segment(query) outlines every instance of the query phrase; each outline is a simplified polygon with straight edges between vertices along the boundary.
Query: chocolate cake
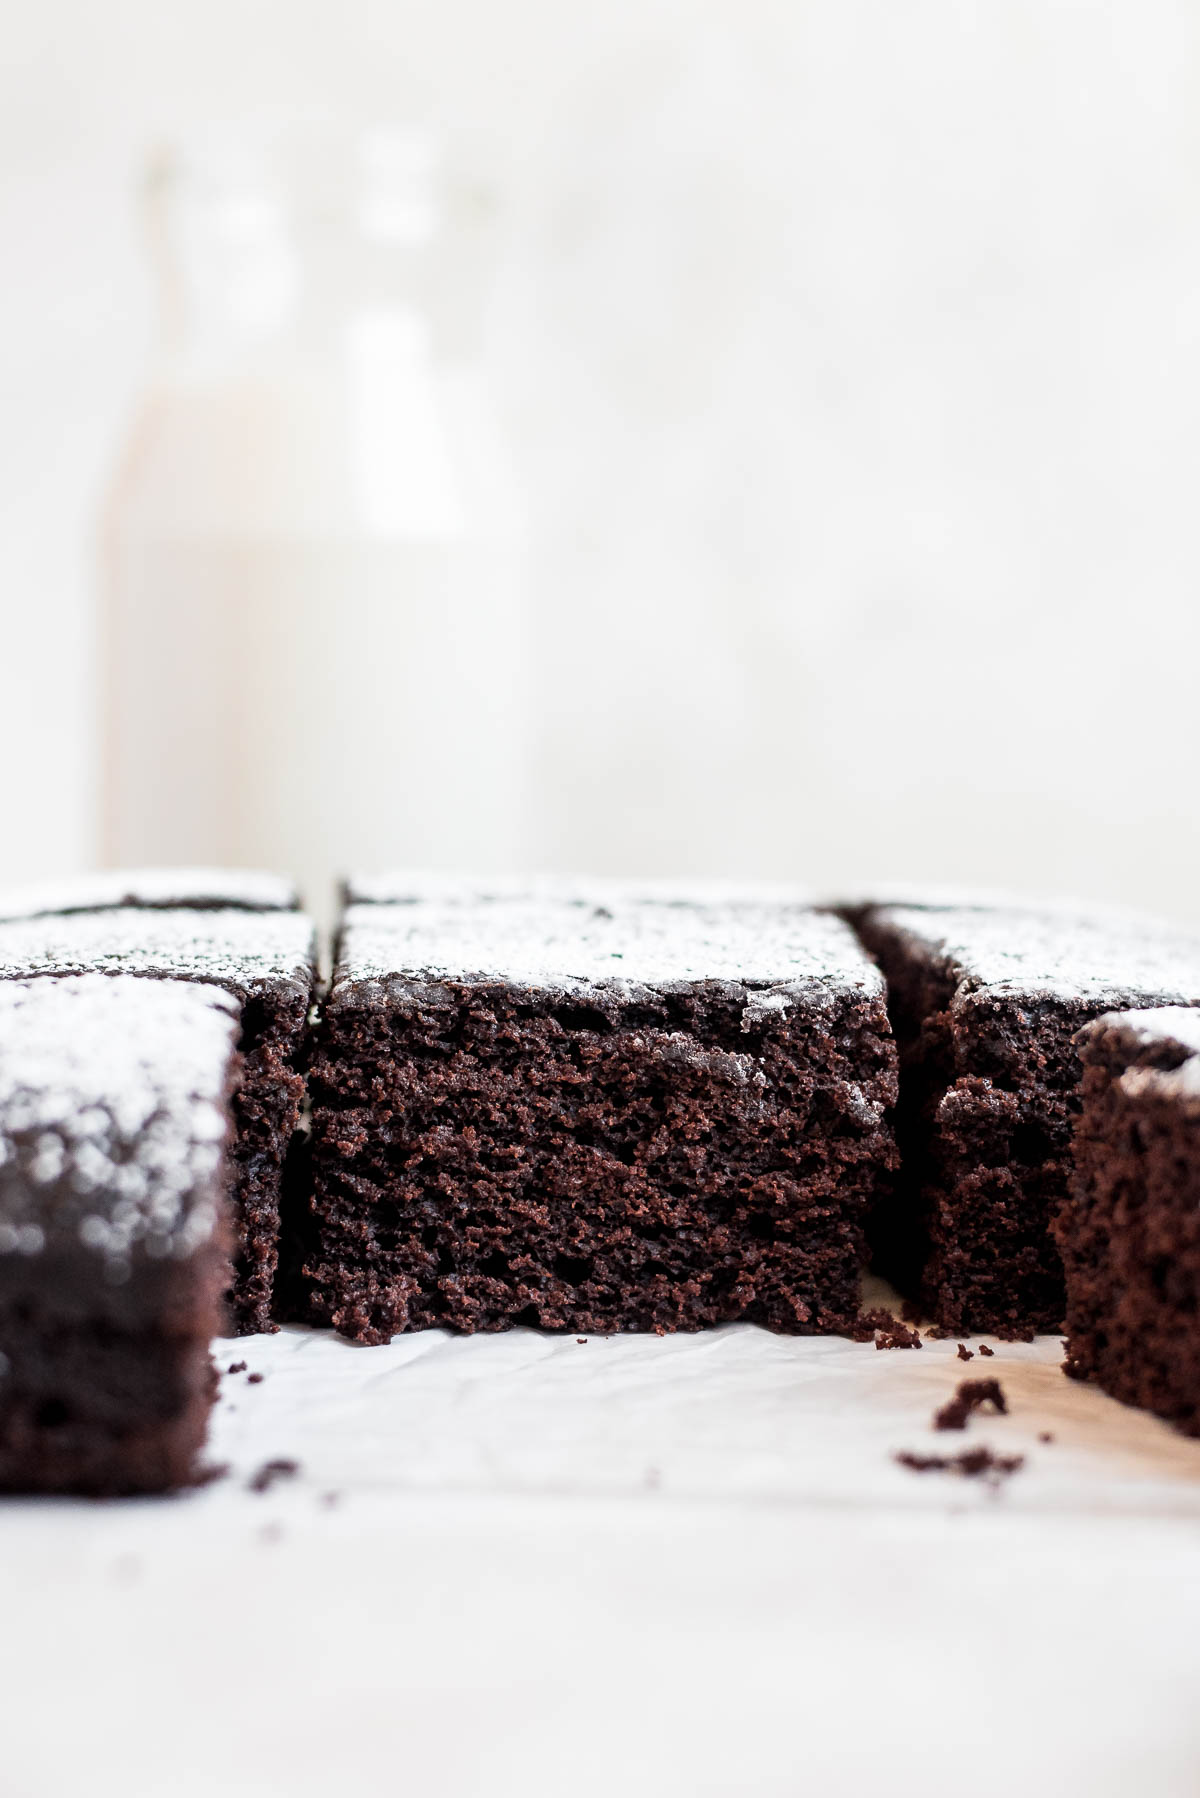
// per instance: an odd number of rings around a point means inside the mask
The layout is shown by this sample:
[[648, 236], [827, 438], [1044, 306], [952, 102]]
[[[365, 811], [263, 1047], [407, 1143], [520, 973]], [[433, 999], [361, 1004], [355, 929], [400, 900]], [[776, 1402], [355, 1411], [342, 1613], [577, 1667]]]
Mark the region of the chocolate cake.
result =
[[1102, 1017], [1080, 1033], [1084, 1072], [1082, 1112], [1075, 1131], [1075, 1170], [1055, 1230], [1066, 1274], [1067, 1373], [1094, 1382], [1117, 1399], [1153, 1411], [1196, 1436], [1200, 1431], [1200, 1011], [1152, 1009]]
[[741, 1318], [789, 1333], [850, 1329], [856, 1316], [866, 1214], [896, 1160], [887, 1112], [895, 1097], [895, 1060], [880, 975], [840, 920], [793, 906], [618, 903], [549, 898], [358, 905], [350, 908], [311, 1063], [314, 1187], [303, 1255], [306, 1315], [364, 1343], [436, 1324], [470, 1332], [525, 1324], [575, 1332], [691, 1329]]
[[239, 1004], [244, 1075], [234, 1102], [235, 1136], [232, 1149], [235, 1252], [231, 1304], [238, 1331], [272, 1330], [272, 1290], [279, 1253], [281, 1188], [284, 1163], [297, 1126], [304, 1091], [303, 1068], [306, 1023], [315, 984], [313, 929], [304, 914], [286, 911], [124, 909], [0, 923], [0, 980], [86, 972], [121, 973], [215, 984], [233, 995]]
[[216, 1387], [207, 1344], [219, 1326], [228, 1264], [224, 1191], [230, 1097], [239, 1074], [237, 1004], [212, 986], [92, 976], [0, 984], [0, 1490], [11, 1492], [150, 1493], [177, 1487], [191, 1479]]
[[1074, 915], [1060, 905], [1043, 911], [981, 906], [973, 908], [863, 908], [855, 920], [863, 942], [876, 954], [887, 978], [891, 1016], [901, 1060], [901, 1098], [896, 1128], [905, 1170], [895, 1203], [879, 1210], [872, 1224], [877, 1263], [906, 1293], [918, 1297], [940, 1328], [958, 1336], [977, 1330], [1012, 1337], [1061, 1328], [1064, 1311], [1063, 1269], [1049, 1223], [1065, 1197], [1080, 1068], [1074, 1035], [1090, 1018], [1120, 1006], [1185, 1004], [1200, 997], [1200, 941], [1123, 913]]
[[104, 871], [0, 890], [0, 921], [127, 908], [207, 910], [234, 909], [253, 911], [297, 910], [300, 904], [297, 889], [289, 879], [265, 872], [238, 869], [156, 868], [152, 869]]

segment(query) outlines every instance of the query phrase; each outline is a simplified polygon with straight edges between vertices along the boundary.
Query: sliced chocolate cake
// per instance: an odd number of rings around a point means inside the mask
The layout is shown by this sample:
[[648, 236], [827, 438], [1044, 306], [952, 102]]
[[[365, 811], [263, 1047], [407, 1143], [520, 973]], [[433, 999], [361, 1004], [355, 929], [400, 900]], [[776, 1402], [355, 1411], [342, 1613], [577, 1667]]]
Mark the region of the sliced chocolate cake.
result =
[[303, 1259], [308, 1316], [365, 1343], [434, 1324], [472, 1332], [524, 1324], [575, 1331], [692, 1329], [739, 1319], [794, 1333], [846, 1329], [856, 1316], [866, 1214], [896, 1162], [888, 1112], [896, 1093], [895, 1058], [880, 975], [840, 920], [794, 906], [621, 903], [607, 894], [603, 902], [559, 899], [357, 905], [349, 911], [312, 1061], [314, 1190]]
[[1119, 1400], [1154, 1411], [1196, 1436], [1200, 1429], [1200, 1010], [1160, 1009], [1108, 1015], [1086, 1027], [1079, 1038], [1084, 1068], [1082, 1111], [1075, 1131], [1075, 1171], [1055, 1228], [1066, 1276], [1067, 1373], [1096, 1383]]
[[884, 969], [901, 1062], [901, 1100], [896, 1126], [905, 1169], [896, 1202], [880, 1210], [873, 1225], [877, 1263], [906, 1291], [920, 1298], [940, 1327], [957, 1332], [987, 1331], [1010, 1337], [1061, 1328], [1064, 1310], [1063, 1272], [1049, 1224], [1066, 1194], [1080, 1067], [1074, 1037], [1083, 1024], [1114, 1007], [1185, 1004], [1200, 998], [1200, 940], [1125, 914], [1073, 914], [1060, 905], [1044, 911], [982, 906], [956, 909], [879, 907], [858, 912], [857, 929]]
[[157, 868], [149, 869], [104, 871], [0, 890], [0, 921], [126, 908], [207, 910], [234, 909], [253, 911], [298, 910], [298, 891], [289, 879], [266, 872], [239, 869]]
[[191, 1480], [216, 1386], [207, 1346], [220, 1324], [228, 1265], [225, 1151], [231, 1127], [230, 1099], [239, 1076], [238, 1005], [228, 994], [208, 985], [91, 976], [0, 983], [0, 1491], [107, 1495], [158, 1492]]
[[218, 985], [234, 996], [239, 1004], [244, 1075], [234, 1103], [235, 1136], [233, 1145], [235, 1253], [231, 1305], [240, 1332], [272, 1329], [272, 1292], [279, 1252], [281, 1189], [285, 1159], [297, 1127], [304, 1090], [303, 1069], [306, 1023], [316, 981], [312, 922], [296, 911], [277, 911], [124, 909], [0, 923], [0, 980], [86, 972], [121, 973]]

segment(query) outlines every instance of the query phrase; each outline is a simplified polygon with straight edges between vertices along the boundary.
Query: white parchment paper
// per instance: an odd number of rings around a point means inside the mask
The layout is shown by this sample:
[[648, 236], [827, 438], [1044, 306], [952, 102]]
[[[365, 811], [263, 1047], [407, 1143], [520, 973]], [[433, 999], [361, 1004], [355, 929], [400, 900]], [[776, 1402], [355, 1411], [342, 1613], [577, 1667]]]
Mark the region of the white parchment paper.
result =
[[[11, 1501], [0, 1507], [0, 1793], [6, 1798], [82, 1793], [212, 1795], [407, 1793], [529, 1795], [881, 1793], [1194, 1794], [1200, 1791], [1200, 1445], [1061, 1376], [1058, 1339], [1008, 1346], [963, 1365], [950, 1342], [904, 1351], [734, 1327], [690, 1338], [413, 1335], [369, 1350], [301, 1329], [217, 1345], [224, 1376], [210, 1451], [229, 1471], [206, 1489], [170, 1501], [111, 1504]], [[951, 1452], [984, 1442], [1027, 1463], [1000, 1487], [898, 1467], [893, 1451]], [[929, 1419], [962, 1377], [999, 1376], [1010, 1414], [975, 1418], [964, 1434], [932, 1434]], [[254, 1473], [273, 1457], [300, 1464], [264, 1494], [250, 1490]]]

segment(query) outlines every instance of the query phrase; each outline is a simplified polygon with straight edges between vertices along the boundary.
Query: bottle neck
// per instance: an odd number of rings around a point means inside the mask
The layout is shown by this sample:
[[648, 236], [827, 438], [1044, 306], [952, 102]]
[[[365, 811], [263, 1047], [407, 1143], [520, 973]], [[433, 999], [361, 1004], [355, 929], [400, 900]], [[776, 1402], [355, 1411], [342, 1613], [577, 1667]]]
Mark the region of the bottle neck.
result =
[[198, 379], [248, 368], [266, 374], [274, 364], [339, 360], [366, 318], [404, 318], [409, 336], [422, 336], [439, 360], [473, 359], [479, 345], [481, 273], [470, 247], [440, 219], [430, 145], [410, 135], [294, 133], [255, 144], [238, 141], [153, 160], [143, 196], [146, 231], [159, 286], [163, 364], [176, 375]]

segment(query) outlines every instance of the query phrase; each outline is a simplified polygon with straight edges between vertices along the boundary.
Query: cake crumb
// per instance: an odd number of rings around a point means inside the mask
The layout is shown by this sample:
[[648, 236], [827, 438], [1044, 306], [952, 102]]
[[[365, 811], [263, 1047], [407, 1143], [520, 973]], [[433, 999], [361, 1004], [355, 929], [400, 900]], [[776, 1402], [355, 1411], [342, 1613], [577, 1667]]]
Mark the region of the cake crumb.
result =
[[1045, 1444], [1049, 1444], [1053, 1443], [1055, 1439], [1053, 1434], [1048, 1431], [1043, 1431], [1038, 1433], [1038, 1442]]
[[989, 1405], [999, 1414], [1007, 1413], [1007, 1404], [999, 1381], [994, 1378], [960, 1381], [953, 1398], [935, 1413], [932, 1427], [937, 1430], [965, 1430], [968, 1419], [975, 1410]]
[[957, 1358], [962, 1361], [966, 1362], [973, 1358], [973, 1351], [967, 1349], [964, 1343], [960, 1342], [957, 1345]]
[[860, 1313], [851, 1329], [851, 1339], [857, 1342], [866, 1342], [873, 1339], [878, 1350], [888, 1349], [921, 1347], [920, 1333], [915, 1329], [908, 1329], [904, 1323], [885, 1308], [875, 1308]]
[[234, 1375], [246, 1371], [247, 1363], [244, 1360], [231, 1363], [226, 1370], [229, 1375]]
[[577, 1345], [586, 1345], [588, 1338], [576, 1338]]
[[902, 1322], [897, 1322], [892, 1330], [882, 1332], [876, 1335], [875, 1346], [877, 1350], [919, 1348], [923, 1346], [919, 1331], [914, 1328], [908, 1328]]
[[277, 1458], [265, 1463], [255, 1474], [249, 1482], [249, 1490], [259, 1494], [266, 1493], [281, 1479], [293, 1477], [299, 1473], [299, 1463], [294, 1460], [283, 1458]]
[[1005, 1456], [997, 1454], [985, 1445], [951, 1456], [918, 1454], [911, 1451], [899, 1451], [894, 1458], [900, 1465], [917, 1472], [941, 1471], [950, 1472], [966, 1477], [988, 1476], [994, 1481], [1014, 1473], [1024, 1465], [1024, 1455]]
[[251, 1385], [255, 1385], [263, 1382], [265, 1376], [260, 1372], [253, 1372], [248, 1375], [247, 1383]]
[[995, 1351], [985, 1344], [981, 1344], [978, 1352], [982, 1357], [992, 1358]]

